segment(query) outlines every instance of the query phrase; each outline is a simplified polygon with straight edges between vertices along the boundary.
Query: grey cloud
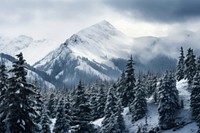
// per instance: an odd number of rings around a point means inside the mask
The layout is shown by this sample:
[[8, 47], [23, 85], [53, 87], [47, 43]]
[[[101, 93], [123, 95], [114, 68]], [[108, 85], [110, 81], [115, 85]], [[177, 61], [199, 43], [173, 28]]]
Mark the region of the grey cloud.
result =
[[[60, 19], [62, 20], [73, 19], [77, 20], [85, 17], [92, 16], [93, 16], [101, 12], [100, 10], [95, 10], [98, 5], [98, 3], [97, 3], [92, 0], [45, 0], [6, 0], [1, 2], [0, 7], [0, 23], [25, 23], [29, 21], [34, 21], [34, 20], [39, 18], [40, 16], [40, 19]], [[13, 18], [17, 18], [14, 20], [13, 22]]]
[[180, 22], [189, 20], [190, 19], [200, 18], [200, 1], [198, 0], [103, 0], [105, 4], [106, 4], [120, 12], [131, 16], [132, 17], [141, 19], [147, 21], [157, 22], [168, 23]]

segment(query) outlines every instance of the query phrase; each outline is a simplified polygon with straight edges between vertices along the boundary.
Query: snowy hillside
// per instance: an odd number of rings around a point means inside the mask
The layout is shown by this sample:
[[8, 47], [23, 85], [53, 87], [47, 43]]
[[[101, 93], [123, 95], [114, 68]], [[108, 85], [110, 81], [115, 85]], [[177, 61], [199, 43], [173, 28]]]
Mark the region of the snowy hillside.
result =
[[44, 39], [38, 40], [34, 40], [33, 38], [23, 35], [17, 37], [16, 38], [0, 37], [0, 49], [1, 53], [10, 54], [8, 55], [14, 56], [19, 53], [22, 52], [23, 52], [23, 54], [28, 63], [32, 65], [33, 64], [37, 61], [41, 59], [47, 54], [51, 51], [58, 47], [58, 46], [55, 42]]
[[[26, 72], [28, 72], [27, 75], [27, 79], [30, 83], [34, 83], [37, 78], [37, 81], [41, 88], [48, 88], [55, 89], [56, 82], [54, 81], [56, 80], [52, 80], [54, 79], [50, 77], [43, 72], [39, 71], [35, 69], [29, 65], [27, 63], [27, 67], [26, 65], [28, 71]], [[8, 70], [12, 68], [12, 62], [16, 61], [15, 60], [15, 58], [9, 55], [3, 54], [1, 52], [0, 57], [2, 62], [3, 61], [7, 67]]]
[[[137, 70], [152, 70], [150, 69], [161, 71], [175, 66], [176, 61], [166, 56], [161, 53], [155, 53], [157, 45], [151, 45], [158, 39], [149, 37], [145, 38], [140, 38], [134, 39], [127, 36], [119, 31], [108, 22], [106, 21], [102, 21], [77, 33], [73, 35], [62, 44], [55, 50], [51, 52], [45, 57], [33, 66], [39, 69], [46, 72], [57, 79], [62, 81], [67, 84], [72, 84], [77, 83], [80, 79], [86, 82], [92, 82], [99, 79], [104, 80], [115, 80], [119, 77], [121, 72], [123, 69], [127, 59], [132, 55], [135, 59], [136, 65]], [[146, 48], [143, 56], [139, 53], [142, 49], [141, 46]], [[147, 54], [152, 55], [144, 61], [143, 59]], [[165, 62], [160, 62], [160, 60], [165, 60]], [[171, 64], [169, 65], [162, 65], [164, 64]], [[161, 69], [158, 67], [162, 66]]]
[[[179, 82], [177, 82], [177, 88], [179, 92], [180, 101], [181, 100], [183, 100], [184, 108], [180, 111], [178, 112], [178, 116], [177, 118], [179, 122], [183, 122], [185, 123], [184, 126], [176, 129], [166, 130], [167, 131], [162, 131], [162, 133], [195, 133], [198, 131], [198, 127], [196, 123], [191, 120], [190, 100], [190, 93], [187, 88], [188, 88], [187, 82], [186, 80], [182, 80]], [[147, 100], [148, 105], [147, 106], [148, 108], [147, 117], [139, 120], [137, 121], [133, 124], [132, 121], [132, 115], [127, 107], [125, 108], [124, 109], [123, 114], [122, 112], [125, 122], [126, 128], [128, 129], [129, 133], [134, 133], [137, 131], [138, 127], [146, 127], [147, 131], [148, 131], [153, 128], [158, 127], [158, 120], [159, 114], [158, 116], [157, 106], [154, 102], [152, 97]], [[93, 122], [91, 122], [97, 126], [101, 126], [101, 122], [102, 122], [104, 118], [102, 118]]]

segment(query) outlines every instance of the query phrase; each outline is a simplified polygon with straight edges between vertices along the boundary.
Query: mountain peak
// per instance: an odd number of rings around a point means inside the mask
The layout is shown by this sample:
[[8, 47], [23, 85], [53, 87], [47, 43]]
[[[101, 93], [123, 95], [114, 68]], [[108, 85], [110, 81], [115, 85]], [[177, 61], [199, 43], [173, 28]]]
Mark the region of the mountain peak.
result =
[[121, 35], [121, 32], [117, 30], [114, 26], [107, 21], [105, 20], [102, 21], [93, 25], [78, 32], [77, 35], [82, 36], [82, 35], [85, 36], [86, 34], [86, 36], [90, 35], [88, 36], [101, 35], [105, 35], [105, 34], [109, 36], [111, 35], [115, 35], [120, 33]]
[[105, 20], [104, 20], [100, 21], [100, 22], [93, 25], [94, 26], [103, 26], [113, 28], [115, 29], [115, 27], [109, 22]]
[[104, 40], [108, 40], [114, 37], [119, 36], [125, 36], [122, 32], [118, 30], [111, 24], [108, 21], [104, 20], [91, 26], [81, 30], [77, 33], [72, 35], [69, 40], [68, 38], [65, 43], [66, 44], [68, 44], [73, 45], [81, 43], [88, 42], [88, 43], [92, 41], [99, 42], [103, 41]]

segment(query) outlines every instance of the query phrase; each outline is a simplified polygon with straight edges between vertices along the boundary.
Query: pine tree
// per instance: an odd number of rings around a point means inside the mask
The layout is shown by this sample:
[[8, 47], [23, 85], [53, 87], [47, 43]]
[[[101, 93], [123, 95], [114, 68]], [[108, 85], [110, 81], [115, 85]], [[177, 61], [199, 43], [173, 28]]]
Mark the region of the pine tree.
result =
[[122, 113], [122, 110], [121, 101], [115, 97], [114, 92], [113, 94], [114, 87], [111, 87], [109, 90], [106, 103], [105, 112], [105, 117], [103, 121], [102, 122], [102, 126], [100, 130], [100, 133], [125, 133], [126, 131], [123, 117], [121, 113]]
[[47, 109], [49, 114], [47, 114], [51, 117], [49, 118], [55, 118], [56, 116], [56, 107], [57, 103], [56, 102], [56, 98], [54, 97], [56, 97], [54, 93], [53, 92], [50, 96], [49, 103], [48, 101]]
[[86, 103], [87, 101], [87, 99], [85, 93], [85, 88], [82, 83], [81, 81], [80, 81], [77, 87], [78, 88], [76, 88], [74, 93], [75, 93], [73, 96], [73, 106], [74, 108], [78, 108], [80, 104], [81, 105], [82, 103]]
[[146, 91], [146, 93], [145, 93], [147, 98], [149, 98], [155, 93], [157, 85], [157, 76], [154, 74], [149, 72], [147, 75], [148, 76], [143, 78], [145, 79], [142, 79], [142, 81], [145, 87]]
[[115, 128], [114, 129], [116, 133], [126, 133], [127, 131], [125, 126], [125, 122], [122, 114], [121, 114], [123, 110], [121, 103], [121, 102], [118, 98], [117, 107], [117, 112], [115, 114], [115, 127], [114, 125]]
[[97, 94], [93, 94], [90, 99], [90, 103], [89, 104], [91, 107], [91, 112], [92, 120], [94, 120], [98, 119], [98, 114], [97, 110], [98, 106], [97, 97], [98, 99]]
[[90, 133], [94, 132], [94, 129], [93, 124], [90, 124], [91, 118], [91, 111], [92, 111], [88, 102], [87, 96], [86, 95], [85, 88], [82, 83], [81, 81], [80, 81], [77, 88], [76, 88], [75, 92], [73, 96], [75, 98], [73, 98], [72, 113], [72, 121], [73, 121], [72, 125], [74, 126], [78, 126], [78, 128], [74, 131], [72, 132], [76, 133], [80, 133], [78, 132], [85, 133]]
[[125, 77], [126, 81], [125, 82], [125, 86], [123, 90], [122, 101], [122, 105], [125, 107], [130, 105], [130, 104], [134, 99], [135, 91], [134, 93], [135, 82], [135, 78], [133, 65], [133, 61], [132, 56], [131, 57], [128, 61], [126, 67], [125, 73]]
[[66, 119], [70, 121], [70, 126], [72, 121], [71, 117], [71, 113], [72, 113], [71, 109], [71, 105], [69, 99], [69, 98], [68, 96], [65, 100], [65, 106], [64, 104], [65, 112]]
[[9, 133], [34, 133], [37, 128], [37, 123], [36, 125], [35, 120], [38, 114], [37, 113], [34, 109], [34, 105], [35, 101], [29, 97], [34, 97], [35, 93], [32, 89], [33, 85], [27, 83], [26, 78], [27, 72], [25, 68], [25, 61], [23, 58], [22, 52], [16, 56], [18, 58], [13, 64], [13, 68], [9, 71], [13, 74], [9, 80], [9, 87], [6, 92], [4, 106], [6, 106], [6, 110], [7, 110], [6, 114], [6, 118], [5, 122], [7, 127], [6, 128], [6, 132]]
[[126, 73], [122, 72], [121, 76], [116, 85], [117, 87], [117, 95], [116, 95], [122, 102], [124, 90], [126, 82], [125, 74]]
[[69, 132], [70, 124], [70, 120], [66, 118], [68, 117], [65, 116], [65, 112], [64, 99], [62, 98], [59, 103], [58, 106], [57, 112], [56, 121], [53, 131], [55, 132], [53, 133], [67, 133]]
[[104, 85], [100, 85], [99, 92], [98, 90], [97, 104], [97, 112], [96, 113], [97, 117], [95, 118], [102, 118], [103, 117], [105, 113], [104, 112], [106, 100], [106, 93], [104, 91]]
[[[41, 89], [40, 89], [38, 84], [37, 79], [35, 79], [35, 83], [34, 84], [33, 89], [35, 93], [35, 94], [32, 98], [34, 101], [35, 99], [34, 109], [38, 114], [38, 116], [37, 116], [35, 121], [38, 125], [41, 121], [42, 112], [43, 104], [43, 99], [41, 93]], [[39, 131], [40, 131], [40, 129], [36, 129]]]
[[178, 93], [177, 89], [176, 88], [176, 82], [175, 77], [167, 72], [166, 72], [160, 86], [158, 94], [159, 94], [159, 98], [158, 103], [159, 103], [158, 107], [159, 117], [159, 124], [162, 130], [163, 129], [169, 129], [175, 126], [175, 114], [178, 108], [179, 108]]
[[176, 78], [179, 82], [181, 79], [184, 79], [184, 75], [185, 65], [185, 59], [184, 54], [183, 47], [181, 47], [180, 52], [180, 54], [178, 63], [176, 73]]
[[131, 112], [133, 113], [133, 117], [132, 117], [133, 122], [138, 120], [144, 117], [146, 113], [147, 109], [147, 104], [145, 96], [145, 89], [143, 84], [142, 83], [140, 75], [139, 78], [136, 84], [136, 87], [134, 88], [135, 92], [135, 98], [133, 102], [131, 103], [130, 108]]
[[105, 115], [105, 117], [110, 117], [112, 113], [113, 114], [117, 112], [117, 102], [118, 100], [114, 93], [115, 88], [116, 90], [115, 85], [113, 85], [109, 90], [107, 96], [107, 98], [105, 107], [104, 111]]
[[197, 59], [196, 64], [196, 73], [200, 73], [200, 55]]
[[184, 70], [185, 75], [185, 79], [188, 79], [189, 87], [191, 85], [193, 78], [196, 72], [196, 69], [195, 56], [193, 53], [193, 49], [189, 48], [188, 51], [187, 56], [186, 54], [185, 65], [185, 72]]
[[8, 88], [8, 75], [5, 73], [7, 73], [6, 66], [3, 64], [1, 64], [0, 67], [0, 114], [4, 114], [4, 115], [0, 115], [0, 132], [5, 132], [5, 124], [4, 119], [5, 121], [5, 116], [6, 112], [7, 112], [6, 108], [4, 107], [4, 103], [6, 99], [5, 98], [5, 94]]
[[200, 105], [199, 107], [200, 103], [200, 73], [196, 73], [196, 74], [193, 81], [191, 95], [191, 105], [192, 115], [193, 119], [197, 121], [198, 124], [200, 124]]
[[50, 119], [50, 118], [47, 113], [47, 109], [44, 107], [43, 107], [41, 119], [41, 124], [42, 130], [41, 128], [41, 133], [51, 133], [50, 126], [51, 122], [52, 123]]

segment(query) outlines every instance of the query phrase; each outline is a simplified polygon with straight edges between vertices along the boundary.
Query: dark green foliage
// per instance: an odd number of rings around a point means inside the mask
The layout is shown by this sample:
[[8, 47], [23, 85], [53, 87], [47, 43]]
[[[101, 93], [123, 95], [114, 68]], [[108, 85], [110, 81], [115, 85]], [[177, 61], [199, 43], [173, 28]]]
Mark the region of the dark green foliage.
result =
[[188, 80], [189, 85], [191, 85], [193, 78], [196, 72], [196, 69], [195, 56], [193, 53], [193, 49], [189, 48], [188, 51], [187, 56], [186, 54], [185, 65], [185, 72], [184, 70], [185, 75], [185, 79], [189, 79]]
[[133, 64], [133, 62], [132, 55], [131, 57], [128, 61], [126, 66], [125, 75], [125, 82], [123, 90], [121, 89], [123, 88], [119, 89], [123, 92], [120, 92], [123, 94], [120, 94], [122, 98], [122, 105], [125, 107], [129, 106], [132, 101], [133, 101], [135, 97], [134, 98], [135, 93], [134, 95], [135, 79]]
[[114, 92], [116, 89], [114, 84], [109, 90], [107, 96], [106, 104], [105, 107], [104, 112], [106, 117], [110, 117], [112, 113], [113, 114], [117, 112], [117, 102], [118, 100], [114, 93]]
[[36, 78], [33, 89], [35, 91], [35, 95], [32, 97], [31, 97], [35, 102], [34, 108], [37, 113], [38, 113], [38, 117], [37, 115], [35, 122], [36, 120], [36, 122], [38, 125], [41, 121], [42, 112], [43, 104], [43, 99], [41, 93], [41, 88], [40, 90], [39, 86], [37, 82], [37, 80]]
[[116, 95], [122, 102], [123, 98], [124, 90], [126, 82], [125, 74], [123, 71], [119, 80], [118, 80], [116, 85], [117, 87], [117, 93]]
[[56, 116], [56, 108], [57, 104], [56, 101], [56, 97], [54, 93], [53, 92], [50, 96], [49, 103], [48, 101], [47, 109], [49, 114], [47, 114], [51, 117], [49, 118], [55, 118]]
[[87, 97], [85, 93], [85, 88], [82, 83], [81, 81], [80, 81], [76, 89], [75, 90], [73, 97], [73, 106], [74, 108], [78, 108], [79, 106], [80, 105], [87, 102]]
[[104, 116], [104, 112], [106, 101], [106, 93], [104, 91], [104, 87], [105, 89], [104, 85], [101, 84], [98, 92], [97, 103], [97, 113], [96, 111], [97, 115], [97, 118], [102, 118]]
[[100, 133], [125, 133], [126, 131], [123, 117], [121, 113], [122, 113], [122, 110], [121, 101], [116, 98], [113, 91], [115, 88], [116, 87], [111, 87], [109, 90], [106, 103], [105, 112], [105, 118], [102, 123], [102, 126], [100, 130]]
[[174, 127], [175, 125], [175, 116], [176, 112], [179, 107], [178, 92], [176, 88], [176, 81], [174, 75], [171, 73], [166, 72], [166, 73], [163, 78], [163, 79], [159, 88], [159, 93], [158, 91], [159, 97], [159, 103], [158, 107], [159, 119], [159, 124], [162, 130], [163, 129], [169, 129]]
[[73, 121], [72, 125], [75, 126], [75, 124], [78, 128], [77, 127], [75, 131], [74, 129], [74, 133], [89, 133], [94, 131], [94, 128], [92, 124], [90, 124], [91, 119], [92, 121], [91, 114], [92, 110], [91, 109], [88, 101], [86, 91], [85, 93], [85, 88], [82, 83], [83, 82], [79, 82], [78, 86], [75, 91], [73, 97], [72, 114], [72, 121]]
[[27, 83], [26, 80], [27, 71], [25, 69], [25, 65], [24, 67], [25, 61], [21, 52], [20, 54], [17, 55], [18, 59], [13, 63], [13, 67], [10, 71], [12, 74], [12, 76], [9, 80], [9, 86], [6, 92], [4, 106], [5, 106], [7, 111], [5, 112], [6, 118], [5, 122], [7, 127], [6, 126], [6, 131], [9, 133], [32, 133], [37, 129], [37, 125], [35, 122], [35, 118], [36, 120], [38, 114], [37, 113], [34, 108], [35, 104], [34, 100], [30, 97], [32, 97], [36, 94], [33, 90], [33, 85]]
[[91, 108], [91, 112], [92, 120], [94, 120], [98, 119], [98, 113], [100, 112], [97, 112], [98, 105], [97, 98], [97, 94], [93, 94], [91, 97], [90, 102], [91, 103], [89, 103]]
[[180, 53], [178, 64], [176, 70], [176, 78], [179, 82], [181, 79], [184, 79], [184, 75], [185, 65], [185, 61], [183, 60], [185, 60], [183, 48], [181, 46]]
[[141, 80], [143, 83], [145, 87], [146, 91], [145, 93], [147, 98], [149, 98], [155, 93], [157, 85], [157, 75], [152, 73], [148, 72], [147, 76], [142, 80]]
[[198, 73], [196, 73], [196, 74], [193, 81], [191, 95], [191, 105], [192, 115], [193, 119], [197, 121], [198, 124], [200, 124], [200, 74]]
[[3, 64], [1, 64], [0, 67], [0, 114], [4, 114], [4, 115], [0, 115], [0, 132], [5, 132], [6, 128], [5, 127], [5, 122], [4, 122], [6, 115], [5, 117], [6, 112], [7, 112], [6, 108], [4, 107], [4, 103], [6, 99], [5, 94], [8, 88], [8, 75], [5, 73], [7, 73], [6, 66]]
[[61, 99], [58, 105], [57, 113], [56, 118], [56, 122], [53, 130], [54, 132], [55, 133], [68, 133], [70, 126], [70, 120], [68, 119], [67, 118], [65, 114], [65, 110], [64, 99]]
[[135, 92], [135, 98], [133, 102], [132, 102], [130, 106], [130, 110], [133, 114], [132, 121], [134, 122], [144, 117], [146, 113], [147, 109], [147, 104], [145, 96], [145, 89], [143, 84], [141, 80], [141, 78], [139, 75], [138, 81], [136, 83], [136, 87], [134, 88]]
[[51, 133], [50, 126], [51, 122], [52, 123], [49, 116], [48, 116], [46, 108], [44, 107], [42, 111], [41, 121], [41, 125], [42, 129], [41, 128], [41, 133]]
[[200, 73], [200, 55], [197, 59], [196, 64], [196, 73]]
[[65, 105], [64, 106], [66, 119], [70, 121], [70, 126], [72, 121], [71, 117], [71, 113], [72, 113], [71, 109], [71, 105], [69, 99], [69, 98], [68, 96], [65, 100], [65, 104], [64, 102]]

